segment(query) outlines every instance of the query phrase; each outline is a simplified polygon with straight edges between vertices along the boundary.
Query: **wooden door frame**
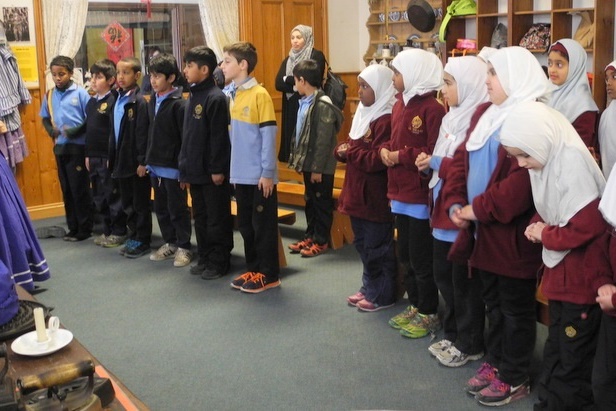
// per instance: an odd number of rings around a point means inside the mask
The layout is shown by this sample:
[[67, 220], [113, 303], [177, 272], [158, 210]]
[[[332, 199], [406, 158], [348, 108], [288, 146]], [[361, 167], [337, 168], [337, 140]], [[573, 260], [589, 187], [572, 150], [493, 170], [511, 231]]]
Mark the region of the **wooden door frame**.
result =
[[[240, 39], [249, 40], [248, 36], [252, 33], [254, 28], [251, 16], [253, 11], [252, 0], [238, 0], [239, 28], [239, 35]], [[328, 22], [328, 0], [321, 0], [321, 7], [323, 15], [322, 17], [323, 21], [323, 43], [321, 50], [328, 59], [329, 55], [329, 45]]]

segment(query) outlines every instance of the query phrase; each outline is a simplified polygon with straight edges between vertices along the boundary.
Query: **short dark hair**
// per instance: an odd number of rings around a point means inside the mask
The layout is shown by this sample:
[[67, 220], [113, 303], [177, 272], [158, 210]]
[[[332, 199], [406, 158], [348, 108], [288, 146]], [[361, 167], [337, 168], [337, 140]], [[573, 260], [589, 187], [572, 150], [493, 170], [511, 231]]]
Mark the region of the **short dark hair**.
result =
[[121, 59], [118, 63], [120, 62], [127, 63], [135, 73], [143, 71], [142, 70], [142, 66], [140, 60], [135, 57], [130, 56], [132, 57], [125, 57]]
[[74, 62], [72, 58], [65, 56], [61, 55], [58, 55], [53, 58], [49, 66], [51, 70], [52, 65], [53, 66], [58, 66], [66, 68], [70, 73], [73, 73], [74, 69]]
[[312, 86], [319, 88], [321, 87], [323, 78], [322, 75], [323, 74], [320, 70], [316, 61], [309, 59], [307, 60], [303, 60], [297, 63], [293, 69], [293, 76], [297, 78], [302, 78]]
[[91, 74], [99, 74], [99, 73], [103, 74], [106, 80], [116, 76], [116, 67], [114, 62], [109, 59], [101, 59], [96, 62], [91, 66], [90, 70]]
[[173, 55], [166, 53], [162, 53], [153, 57], [150, 61], [149, 69], [150, 73], [154, 73], [163, 74], [167, 79], [171, 75], [175, 75], [177, 80], [179, 71], [177, 65], [177, 61]]
[[212, 76], [213, 72], [217, 65], [217, 58], [213, 50], [206, 46], [197, 46], [192, 48], [186, 52], [183, 59], [185, 63], [195, 63], [199, 66], [197, 67], [208, 66], [209, 76]]
[[245, 59], [248, 65], [247, 73], [250, 74], [254, 69], [258, 61], [257, 56], [256, 48], [252, 43], [248, 42], [237, 42], [232, 44], [224, 46], [223, 51], [234, 57], [238, 62], [238, 63]]

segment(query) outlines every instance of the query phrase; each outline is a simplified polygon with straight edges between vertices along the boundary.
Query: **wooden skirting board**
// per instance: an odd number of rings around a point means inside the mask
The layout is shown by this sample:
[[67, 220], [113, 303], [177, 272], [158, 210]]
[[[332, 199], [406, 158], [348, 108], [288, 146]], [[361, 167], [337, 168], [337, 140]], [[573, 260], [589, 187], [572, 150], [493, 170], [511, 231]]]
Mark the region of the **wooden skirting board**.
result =
[[28, 207], [27, 209], [29, 213], [32, 220], [36, 220], [57, 217], [65, 215], [64, 205], [63, 201], [58, 203], [52, 203], [43, 205]]

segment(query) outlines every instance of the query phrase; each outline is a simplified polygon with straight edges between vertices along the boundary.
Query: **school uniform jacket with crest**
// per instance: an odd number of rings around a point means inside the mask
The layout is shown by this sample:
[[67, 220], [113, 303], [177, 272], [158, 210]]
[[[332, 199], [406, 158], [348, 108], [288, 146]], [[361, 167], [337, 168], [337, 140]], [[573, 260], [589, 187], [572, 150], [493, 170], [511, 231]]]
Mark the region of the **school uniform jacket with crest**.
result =
[[[472, 202], [473, 212], [479, 221], [470, 228], [460, 230], [449, 254], [450, 259], [461, 264], [469, 263], [472, 267], [508, 277], [523, 279], [532, 279], [537, 277], [537, 272], [541, 264], [541, 245], [529, 241], [524, 234], [525, 230], [536, 211], [534, 206], [528, 170], [520, 167], [515, 159], [509, 156], [503, 147], [499, 145], [497, 163], [484, 192], [476, 196]], [[443, 199], [443, 207], [449, 211], [453, 205], [468, 205], [467, 182], [469, 167], [469, 154], [464, 143], [457, 148], [447, 172], [447, 178], [439, 197]], [[492, 104], [488, 102], [479, 106], [473, 115], [467, 134], [467, 140], [482, 114]]]
[[334, 152], [338, 161], [346, 163], [346, 172], [342, 190], [340, 195], [338, 209], [341, 213], [366, 220], [381, 223], [392, 222], [392, 217], [387, 196], [387, 168], [380, 159], [379, 149], [382, 144], [389, 140], [391, 132], [391, 114], [385, 114], [371, 122], [368, 130], [364, 136], [356, 140], [349, 139], [347, 142], [349, 146], [345, 158], [338, 156], [336, 150]]
[[211, 174], [220, 174], [229, 175], [230, 159], [231, 148], [229, 134], [229, 108], [226, 97], [216, 85], [212, 76], [203, 81], [191, 86], [189, 99], [185, 109], [183, 136], [183, 140], [179, 158], [180, 181], [195, 184], [212, 184]]
[[[577, 212], [574, 216], [570, 218], [565, 226], [548, 226], [542, 232], [542, 244], [547, 248], [553, 250], [571, 250], [558, 264], [551, 268], [544, 266], [541, 287], [544, 296], [550, 300], [555, 300], [577, 304], [596, 304], [597, 288], [612, 282], [612, 276], [609, 253], [610, 234], [609, 225], [603, 218], [598, 208], [599, 197]], [[538, 213], [530, 222], [543, 221]]]
[[113, 112], [113, 107], [117, 96], [117, 92], [112, 90], [100, 100], [95, 96], [91, 97], [86, 106], [86, 113], [87, 117], [86, 124], [86, 134], [85, 153], [86, 157], [94, 157], [107, 158], [109, 154], [109, 136], [111, 128], [111, 116]]
[[442, 119], [446, 113], [444, 107], [435, 99], [435, 92], [430, 92], [412, 97], [405, 106], [401, 94], [396, 95], [397, 100], [392, 110], [391, 139], [381, 146], [391, 151], [399, 151], [399, 164], [388, 168], [388, 188], [387, 197], [391, 200], [395, 200], [410, 204], [428, 204], [428, 184], [430, 176], [420, 172], [415, 165], [416, 157], [423, 152], [431, 155], [436, 143]]
[[183, 100], [181, 88], [177, 88], [168, 95], [161, 103], [158, 110], [155, 115], [156, 99], [155, 93], [153, 94], [148, 105], [149, 127], [149, 132], [146, 155], [146, 165], [165, 167], [176, 169], [178, 168], [178, 159], [182, 143], [182, 135], [185, 110], [185, 101]]
[[[139, 165], [145, 166], [145, 161], [148, 132], [148, 123], [147, 102], [141, 94], [138, 86], [130, 95], [124, 108], [124, 116], [120, 119], [114, 119], [113, 109], [110, 114], [112, 127], [110, 131], [109, 150], [109, 167], [112, 172], [112, 178], [127, 178], [135, 175]], [[119, 134], [117, 144], [113, 125], [116, 121], [120, 121]]]

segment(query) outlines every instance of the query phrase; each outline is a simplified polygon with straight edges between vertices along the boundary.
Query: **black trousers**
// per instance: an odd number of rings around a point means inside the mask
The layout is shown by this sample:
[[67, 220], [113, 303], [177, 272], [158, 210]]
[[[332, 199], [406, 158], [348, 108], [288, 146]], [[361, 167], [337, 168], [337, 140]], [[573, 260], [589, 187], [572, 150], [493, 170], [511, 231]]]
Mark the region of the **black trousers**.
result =
[[499, 370], [499, 378], [504, 382], [513, 386], [519, 385], [529, 377], [529, 369], [532, 359], [536, 336], [536, 324], [535, 301], [536, 279], [520, 279], [508, 277], [485, 271], [479, 270], [483, 286], [483, 298], [486, 305], [486, 314], [488, 321], [488, 329], [486, 337], [487, 355], [486, 361]]
[[191, 184], [190, 189], [192, 200], [195, 235], [197, 240], [198, 264], [224, 272], [228, 271], [231, 252], [233, 248], [233, 225], [230, 204], [231, 198], [230, 185], [228, 181], [224, 181], [221, 185], [209, 184]]
[[601, 324], [599, 329], [597, 346], [592, 375], [592, 386], [595, 404], [596, 409], [600, 411], [610, 411], [616, 409], [616, 317], [604, 314], [602, 314]]
[[482, 298], [482, 284], [478, 274], [469, 272], [469, 267], [451, 262], [446, 258], [453, 243], [434, 239], [433, 255], [434, 259], [433, 265], [435, 281], [446, 305], [443, 316], [444, 338], [452, 341], [457, 349], [464, 353], [473, 355], [484, 351], [485, 305]]
[[95, 211], [101, 216], [103, 223], [103, 234], [108, 235], [112, 234], [117, 235], [126, 235], [126, 216], [122, 209], [122, 205], [117, 180], [111, 178], [111, 172], [107, 166], [108, 159], [101, 157], [89, 157], [89, 175]]
[[311, 172], [304, 172], [303, 174], [305, 189], [305, 212], [307, 223], [305, 238], [310, 238], [315, 242], [320, 245], [329, 243], [330, 233], [333, 221], [333, 200], [332, 196], [333, 192], [334, 175], [322, 174], [322, 179], [321, 183], [310, 183]]
[[543, 364], [538, 386], [538, 392], [539, 402], [545, 404], [549, 410], [593, 410], [593, 396], [591, 384], [591, 378], [602, 312], [597, 304], [589, 305], [582, 305], [558, 301], [550, 300], [549, 305], [550, 323], [548, 337], [544, 347]]
[[433, 253], [432, 236], [428, 219], [418, 219], [400, 214], [395, 214], [395, 224], [397, 231], [398, 262], [405, 271], [405, 282], [406, 290], [410, 304], [416, 306], [421, 314], [436, 314], [438, 307], [438, 290], [434, 279], [433, 268]]
[[278, 247], [277, 191], [275, 185], [272, 193], [268, 198], [264, 198], [257, 185], [247, 185], [235, 184], [235, 193], [237, 208], [238, 227], [244, 241], [244, 248], [247, 271], [263, 273], [269, 280], [277, 280], [280, 273]]
[[397, 270], [393, 236], [393, 224], [389, 222], [384, 223], [374, 222], [351, 216], [350, 218], [354, 235], [354, 244], [360, 256], [363, 265], [362, 286], [360, 290], [368, 301], [381, 305], [388, 305], [395, 302], [395, 294]]
[[152, 226], [151, 193], [150, 177], [146, 176], [140, 177], [136, 175], [117, 179], [122, 203], [122, 208], [127, 217], [127, 224], [132, 233], [130, 238], [148, 245], [151, 243]]
[[166, 243], [172, 244], [182, 248], [190, 250], [191, 246], [191, 235], [192, 231], [191, 216], [187, 203], [187, 190], [183, 190], [180, 186], [179, 181], [173, 179], [163, 178], [151, 177], [151, 183], [154, 190], [154, 209], [161, 232], [163, 238]]
[[55, 156], [57, 165], [59, 180], [61, 187], [63, 198], [67, 225], [70, 232], [84, 234], [88, 234], [92, 232], [93, 224], [93, 208], [88, 171], [85, 166], [85, 157], [83, 153], [78, 154], [64, 154]]

